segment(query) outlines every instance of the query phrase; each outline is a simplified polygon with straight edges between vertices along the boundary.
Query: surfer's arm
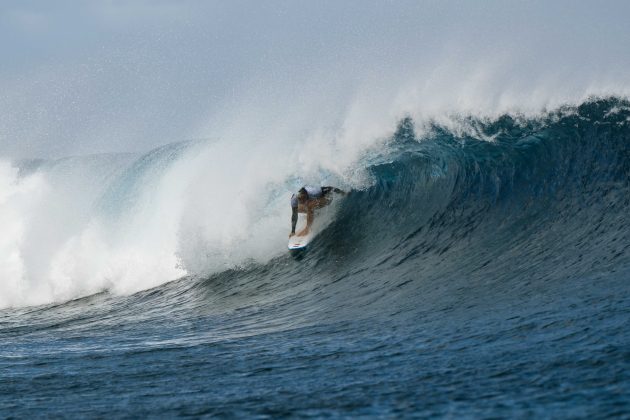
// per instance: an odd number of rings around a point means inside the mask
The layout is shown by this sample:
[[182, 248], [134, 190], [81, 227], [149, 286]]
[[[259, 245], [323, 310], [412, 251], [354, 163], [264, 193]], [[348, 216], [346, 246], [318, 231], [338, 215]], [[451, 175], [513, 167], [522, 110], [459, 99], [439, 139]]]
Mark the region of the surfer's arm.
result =
[[298, 219], [298, 207], [292, 207], [292, 216], [291, 220], [292, 226], [291, 231], [291, 235], [295, 234], [295, 230]]
[[346, 192], [338, 188], [330, 186], [325, 186], [323, 187], [322, 188], [322, 192], [325, 194], [331, 191], [335, 193], [341, 194], [345, 196]]

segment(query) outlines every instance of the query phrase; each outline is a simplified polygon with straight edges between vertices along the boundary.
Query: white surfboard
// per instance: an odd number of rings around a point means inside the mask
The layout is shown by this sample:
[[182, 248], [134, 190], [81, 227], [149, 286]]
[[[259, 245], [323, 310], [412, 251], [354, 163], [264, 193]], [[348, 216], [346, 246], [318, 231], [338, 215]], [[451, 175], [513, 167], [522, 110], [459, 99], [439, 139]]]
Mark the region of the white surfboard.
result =
[[293, 235], [289, 240], [288, 247], [289, 250], [299, 250], [304, 249], [308, 245], [312, 238], [312, 233], [302, 236]]
[[[300, 250], [305, 248], [313, 238], [313, 232], [312, 227], [310, 231], [307, 235], [300, 236], [294, 235], [289, 238], [288, 247], [289, 250]], [[300, 232], [306, 225], [306, 214], [302, 213], [298, 213], [298, 221], [296, 227], [296, 232]]]

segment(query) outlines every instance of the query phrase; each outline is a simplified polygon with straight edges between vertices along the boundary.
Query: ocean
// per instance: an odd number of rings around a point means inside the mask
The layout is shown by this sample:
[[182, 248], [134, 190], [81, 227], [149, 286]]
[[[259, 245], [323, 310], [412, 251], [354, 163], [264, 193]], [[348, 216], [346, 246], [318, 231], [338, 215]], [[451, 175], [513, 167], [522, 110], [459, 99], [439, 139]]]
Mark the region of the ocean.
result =
[[[322, 171], [311, 177], [293, 177], [291, 166], [278, 171], [275, 148], [253, 169], [238, 165], [240, 145], [213, 140], [171, 143], [145, 153], [103, 154], [53, 159], [24, 159], [0, 164], [1, 267], [0, 310], [0, 417], [267, 417], [628, 418], [630, 407], [630, 101], [610, 95], [527, 115], [506, 113], [492, 118], [458, 114], [457, 124], [401, 118], [389, 137], [362, 151], [346, 172]], [[285, 250], [290, 223], [289, 197], [303, 184], [317, 182], [349, 190], [315, 218], [320, 230], [306, 252], [294, 256]]]

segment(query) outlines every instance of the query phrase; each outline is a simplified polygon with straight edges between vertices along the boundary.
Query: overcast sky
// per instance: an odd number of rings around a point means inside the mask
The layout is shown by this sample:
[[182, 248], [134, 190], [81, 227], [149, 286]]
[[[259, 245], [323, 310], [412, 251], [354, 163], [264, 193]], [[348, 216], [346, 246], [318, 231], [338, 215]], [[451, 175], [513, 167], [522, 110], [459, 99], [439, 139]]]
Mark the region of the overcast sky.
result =
[[358, 98], [374, 104], [375, 112], [407, 111], [413, 115], [450, 109], [475, 110], [551, 105], [595, 92], [628, 94], [630, 83], [630, 2], [620, 1], [304, 1], [2, 1], [0, 5], [0, 157], [52, 157], [75, 154], [145, 150], [164, 143], [217, 135], [221, 126], [257, 122], [251, 126], [272, 131], [282, 119], [306, 130], [339, 123]]

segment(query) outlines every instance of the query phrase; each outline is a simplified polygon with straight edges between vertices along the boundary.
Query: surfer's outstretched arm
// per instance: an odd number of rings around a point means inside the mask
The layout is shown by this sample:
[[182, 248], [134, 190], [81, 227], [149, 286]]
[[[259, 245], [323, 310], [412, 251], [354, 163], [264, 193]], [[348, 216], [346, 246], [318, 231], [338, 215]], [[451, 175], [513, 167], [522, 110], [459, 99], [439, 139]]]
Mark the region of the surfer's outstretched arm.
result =
[[338, 188], [330, 186], [325, 186], [323, 187], [322, 188], [322, 192], [325, 194], [331, 191], [332, 191], [335, 193], [341, 194], [345, 196], [346, 192]]

